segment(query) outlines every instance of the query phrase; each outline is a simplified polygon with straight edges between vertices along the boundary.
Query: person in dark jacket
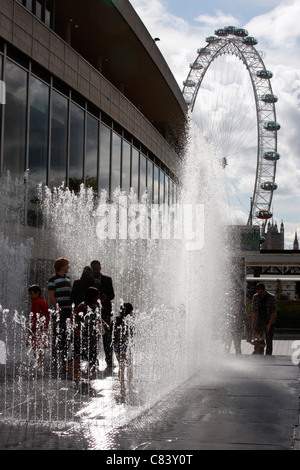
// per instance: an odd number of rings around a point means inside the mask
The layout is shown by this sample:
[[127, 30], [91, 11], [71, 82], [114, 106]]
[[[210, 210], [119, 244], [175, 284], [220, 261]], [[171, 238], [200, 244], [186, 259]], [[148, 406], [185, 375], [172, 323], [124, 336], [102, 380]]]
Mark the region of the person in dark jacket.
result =
[[75, 310], [73, 315], [74, 333], [73, 354], [73, 358], [68, 367], [68, 371], [75, 381], [81, 381], [80, 365], [82, 359], [86, 359], [88, 362], [89, 378], [96, 377], [96, 371], [98, 351], [98, 341], [100, 337], [102, 325], [108, 327], [101, 318], [100, 310], [100, 306], [98, 302], [99, 296], [99, 292], [97, 288], [93, 287], [88, 287], [85, 293], [85, 300], [79, 304]]
[[101, 263], [97, 260], [93, 260], [91, 263], [91, 267], [93, 271], [95, 286], [100, 292], [101, 310], [101, 314], [102, 318], [108, 327], [105, 326], [105, 333], [103, 336], [103, 344], [104, 348], [106, 365], [105, 374], [109, 375], [112, 374], [113, 368], [113, 359], [112, 336], [112, 301], [115, 297], [113, 285], [111, 277], [103, 275], [101, 272]]
[[71, 301], [73, 305], [74, 303], [75, 309], [82, 302], [85, 300], [85, 294], [88, 288], [91, 287], [95, 287], [95, 283], [92, 268], [89, 266], [85, 266], [82, 273], [81, 278], [74, 281], [71, 293]]
[[264, 338], [265, 336], [266, 346], [266, 355], [272, 355], [273, 343], [274, 325], [276, 309], [276, 299], [274, 295], [266, 291], [264, 283], [258, 283], [256, 286], [257, 293], [253, 295], [252, 302], [252, 307], [251, 330], [255, 327], [255, 331], [260, 334]]

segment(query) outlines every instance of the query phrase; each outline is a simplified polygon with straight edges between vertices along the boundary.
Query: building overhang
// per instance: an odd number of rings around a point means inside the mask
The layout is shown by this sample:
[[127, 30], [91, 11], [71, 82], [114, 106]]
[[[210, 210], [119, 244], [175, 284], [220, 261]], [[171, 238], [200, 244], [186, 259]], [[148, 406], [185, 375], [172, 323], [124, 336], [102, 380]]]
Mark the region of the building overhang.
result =
[[167, 138], [177, 140], [178, 134], [184, 130], [187, 107], [180, 89], [157, 45], [129, 2], [122, 0], [87, 0], [83, 2], [79, 0], [60, 0], [55, 2], [55, 18], [54, 31], [65, 40], [81, 55], [96, 68], [138, 108], [151, 123]]

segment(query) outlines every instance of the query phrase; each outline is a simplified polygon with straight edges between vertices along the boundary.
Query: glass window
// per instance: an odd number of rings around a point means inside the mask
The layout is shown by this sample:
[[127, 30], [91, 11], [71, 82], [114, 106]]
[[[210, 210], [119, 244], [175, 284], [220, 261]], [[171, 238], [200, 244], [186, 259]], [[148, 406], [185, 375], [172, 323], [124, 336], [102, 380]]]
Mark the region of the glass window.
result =
[[153, 195], [153, 200], [154, 204], [158, 204], [159, 202], [159, 169], [155, 164], [154, 167], [154, 178]]
[[110, 157], [111, 135], [111, 130], [105, 125], [102, 122], [100, 125], [100, 158], [99, 181], [99, 190], [105, 189], [105, 190], [109, 191], [109, 185], [110, 163]]
[[160, 204], [164, 204], [165, 202], [165, 175], [163, 171], [161, 169], [160, 171], [160, 178], [159, 195], [159, 200]]
[[35, 15], [40, 19], [42, 19], [42, 4], [37, 0], [36, 0], [35, 11]]
[[132, 149], [132, 183], [131, 185], [138, 197], [139, 183], [139, 152], [134, 146]]
[[51, 25], [51, 13], [47, 8], [45, 11], [45, 22], [46, 26], [50, 27]]
[[148, 199], [150, 203], [152, 202], [153, 192], [153, 162], [150, 160], [148, 160], [147, 167], [147, 187], [148, 195], [149, 195]]
[[46, 0], [45, 5], [45, 23], [47, 26], [51, 26], [51, 20], [53, 8], [53, 4], [52, 6], [53, 1], [51, 0]]
[[147, 174], [147, 159], [145, 155], [141, 154], [140, 157], [140, 197], [144, 194], [147, 188], [147, 178], [146, 180]]
[[167, 204], [171, 203], [169, 201], [169, 178], [166, 174], [165, 177], [165, 203]]
[[111, 192], [113, 192], [116, 188], [120, 187], [121, 181], [121, 139], [120, 135], [119, 135], [114, 132], [112, 134], [112, 151], [111, 174]]
[[86, 144], [85, 167], [85, 185], [93, 188], [96, 192], [98, 188], [97, 180], [98, 158], [98, 120], [93, 117], [89, 114], [87, 114]]
[[23, 176], [25, 169], [26, 130], [27, 87], [27, 72], [15, 64], [7, 60], [5, 73], [6, 95], [6, 103], [4, 113], [4, 135], [3, 158], [3, 171], [9, 170], [13, 176]]
[[173, 182], [170, 177], [169, 182], [169, 204], [173, 204], [174, 203], [173, 192], [174, 188], [173, 190]]
[[69, 188], [75, 191], [79, 191], [80, 185], [83, 181], [83, 167], [84, 133], [84, 110], [73, 103], [71, 103], [70, 140], [69, 172]]
[[63, 183], [66, 183], [66, 160], [67, 146], [68, 124], [68, 99], [54, 90], [52, 93], [52, 104], [51, 127], [51, 144], [50, 163], [49, 186], [59, 186]]
[[129, 192], [130, 188], [130, 182], [131, 154], [131, 146], [127, 141], [123, 140], [122, 161], [122, 190], [128, 192]]
[[177, 186], [173, 181], [173, 199], [175, 205], [178, 201], [178, 190]]
[[49, 87], [39, 80], [34, 77], [31, 77], [30, 84], [30, 114], [29, 137], [29, 156], [28, 165], [30, 172], [30, 180], [37, 184], [40, 183], [46, 183], [47, 173], [48, 136], [48, 121], [49, 99]]

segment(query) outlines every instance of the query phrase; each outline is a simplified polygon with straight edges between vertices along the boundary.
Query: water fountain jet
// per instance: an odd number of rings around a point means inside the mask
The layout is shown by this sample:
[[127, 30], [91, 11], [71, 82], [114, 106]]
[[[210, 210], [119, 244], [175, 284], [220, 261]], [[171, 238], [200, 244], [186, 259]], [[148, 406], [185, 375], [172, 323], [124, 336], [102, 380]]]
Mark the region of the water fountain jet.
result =
[[[101, 261], [103, 273], [112, 277], [116, 295], [113, 310], [115, 314], [119, 311], [119, 303], [126, 301], [133, 304], [135, 311], [135, 334], [132, 345], [133, 367], [133, 386], [138, 398], [134, 404], [143, 407], [148, 407], [187, 380], [197, 371], [215, 361], [223, 352], [215, 325], [220, 323], [224, 306], [224, 296], [228, 289], [226, 273], [230, 258], [222, 227], [222, 187], [219, 159], [214, 150], [191, 123], [187, 147], [181, 174], [182, 187], [180, 199], [172, 208], [150, 205], [145, 192], [140, 202], [132, 190], [128, 195], [116, 187], [111, 202], [107, 203], [107, 194], [103, 191], [98, 198], [94, 196], [93, 191], [82, 186], [78, 195], [64, 187], [52, 189], [40, 188], [40, 199], [44, 225], [43, 229], [36, 229], [32, 257], [37, 242], [48, 250], [48, 257], [53, 260], [60, 255], [70, 260], [70, 272], [72, 280], [79, 278], [83, 268], [96, 258]], [[55, 385], [47, 379], [49, 398], [47, 405], [43, 403], [45, 419], [48, 410], [48, 420], [61, 415], [61, 400], [65, 400], [65, 419], [74, 419], [86, 413], [92, 415], [97, 405], [83, 400], [77, 407], [69, 394], [69, 386], [64, 387]], [[28, 369], [29, 359], [22, 351], [23, 370]], [[25, 275], [21, 283], [27, 293], [28, 279]], [[16, 257], [24, 259], [24, 267], [29, 263], [23, 252]], [[24, 379], [21, 383], [23, 390], [27, 386]], [[27, 239], [28, 246], [32, 246], [32, 238]], [[24, 344], [23, 339], [19, 337], [18, 344]], [[57, 411], [52, 406], [57, 401]], [[27, 398], [27, 410], [31, 407]], [[93, 410], [88, 413], [86, 405]], [[24, 301], [21, 310], [26, 310]]]

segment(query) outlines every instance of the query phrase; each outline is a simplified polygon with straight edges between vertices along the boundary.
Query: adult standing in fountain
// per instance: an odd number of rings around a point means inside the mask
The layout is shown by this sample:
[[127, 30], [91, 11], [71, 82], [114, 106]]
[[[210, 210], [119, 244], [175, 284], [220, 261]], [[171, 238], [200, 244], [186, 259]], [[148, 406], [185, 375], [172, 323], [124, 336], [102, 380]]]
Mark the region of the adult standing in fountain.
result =
[[48, 284], [48, 290], [51, 304], [55, 309], [52, 313], [52, 328], [53, 332], [52, 347], [52, 362], [54, 375], [58, 373], [62, 375], [66, 373], [68, 347], [67, 334], [67, 321], [71, 316], [72, 311], [71, 302], [71, 282], [68, 276], [69, 266], [69, 261], [65, 258], [57, 258], [54, 263], [54, 267], [56, 274], [49, 279]]
[[90, 379], [96, 377], [96, 370], [98, 351], [98, 340], [101, 333], [101, 321], [103, 325], [100, 313], [100, 305], [98, 304], [99, 294], [100, 296], [98, 289], [94, 287], [88, 287], [85, 293], [85, 300], [78, 305], [74, 312], [75, 333], [74, 338], [74, 357], [73, 361], [69, 363], [68, 370], [75, 381], [81, 381], [80, 370], [80, 362], [83, 357], [88, 360], [88, 371]]
[[82, 302], [85, 300], [85, 294], [88, 288], [91, 287], [95, 287], [95, 284], [93, 272], [92, 268], [89, 266], [85, 266], [82, 273], [81, 278], [74, 281], [71, 293], [71, 301], [75, 306], [75, 308]]
[[105, 333], [103, 336], [103, 343], [105, 355], [106, 365], [106, 369], [104, 373], [111, 374], [113, 369], [113, 357], [112, 334], [112, 306], [111, 302], [114, 298], [115, 294], [111, 277], [103, 275], [101, 272], [101, 263], [97, 260], [93, 260], [91, 263], [91, 268], [93, 269], [95, 286], [99, 290], [100, 294], [101, 306], [102, 306], [101, 311], [102, 318], [108, 327], [105, 326]]
[[246, 332], [247, 338], [250, 342], [250, 322], [247, 315], [245, 311], [245, 307], [243, 299], [243, 292], [237, 293], [237, 298], [232, 301], [228, 309], [228, 312], [226, 316], [226, 334], [225, 351], [229, 353], [231, 346], [231, 342], [233, 342], [234, 348], [236, 354], [242, 354], [241, 345], [242, 337], [243, 339], [244, 329]]
[[255, 331], [265, 338], [266, 342], [266, 355], [272, 355], [273, 344], [274, 324], [276, 309], [276, 299], [274, 295], [266, 291], [264, 283], [258, 283], [256, 286], [257, 293], [253, 295], [252, 303], [252, 307], [251, 330], [255, 327]]

